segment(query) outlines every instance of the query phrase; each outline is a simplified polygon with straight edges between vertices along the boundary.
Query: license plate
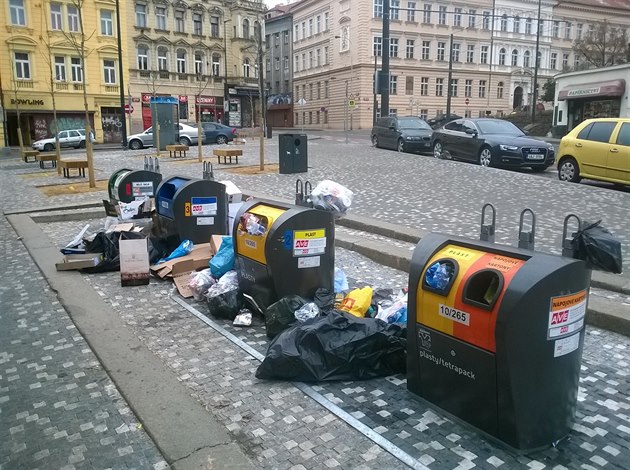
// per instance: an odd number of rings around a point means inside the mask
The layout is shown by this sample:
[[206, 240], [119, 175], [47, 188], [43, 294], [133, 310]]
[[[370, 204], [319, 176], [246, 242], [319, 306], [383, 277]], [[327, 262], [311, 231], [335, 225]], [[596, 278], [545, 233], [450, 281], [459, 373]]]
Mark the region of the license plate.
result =
[[540, 154], [528, 154], [527, 157], [528, 160], [544, 160], [545, 156], [546, 155]]

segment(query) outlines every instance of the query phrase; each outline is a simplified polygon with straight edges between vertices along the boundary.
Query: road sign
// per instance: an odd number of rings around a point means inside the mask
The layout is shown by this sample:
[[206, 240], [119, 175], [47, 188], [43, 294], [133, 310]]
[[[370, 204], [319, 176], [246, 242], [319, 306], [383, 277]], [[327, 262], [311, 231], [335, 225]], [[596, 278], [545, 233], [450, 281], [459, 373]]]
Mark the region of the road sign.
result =
[[124, 108], [126, 113], [129, 114], [133, 113], [134, 109], [133, 105], [125, 104]]
[[350, 99], [348, 102], [349, 107], [350, 109], [354, 109], [356, 106], [356, 101], [354, 99]]
[[465, 100], [465, 104], [467, 105], [471, 102], [470, 101], [467, 97]]
[[302, 106], [306, 104], [306, 100], [304, 98], [300, 98], [297, 102], [298, 105]]

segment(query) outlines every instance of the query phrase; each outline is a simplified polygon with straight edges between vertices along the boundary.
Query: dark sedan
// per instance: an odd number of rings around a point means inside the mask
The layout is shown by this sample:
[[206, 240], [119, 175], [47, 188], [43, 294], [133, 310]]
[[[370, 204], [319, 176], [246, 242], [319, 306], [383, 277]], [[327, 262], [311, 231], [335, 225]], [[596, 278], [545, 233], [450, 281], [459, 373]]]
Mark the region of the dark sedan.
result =
[[511, 122], [498, 119], [481, 118], [477, 119], [459, 119], [447, 124], [441, 129], [434, 131], [432, 138], [433, 155], [438, 158], [451, 158], [475, 162], [483, 166], [506, 167], [528, 167], [536, 171], [543, 171], [553, 164], [555, 160], [555, 151], [551, 144], [538, 139], [526, 136], [523, 131]]
[[219, 123], [213, 122], [203, 122], [202, 125], [206, 140], [206, 143], [210, 143], [225, 144], [229, 142], [233, 141], [236, 136], [236, 129]]
[[405, 117], [397, 117], [379, 118], [372, 129], [371, 138], [373, 146], [378, 147], [391, 148], [403, 152], [425, 152], [429, 153], [431, 150], [431, 135], [433, 131], [425, 121], [417, 117], [411, 116]]

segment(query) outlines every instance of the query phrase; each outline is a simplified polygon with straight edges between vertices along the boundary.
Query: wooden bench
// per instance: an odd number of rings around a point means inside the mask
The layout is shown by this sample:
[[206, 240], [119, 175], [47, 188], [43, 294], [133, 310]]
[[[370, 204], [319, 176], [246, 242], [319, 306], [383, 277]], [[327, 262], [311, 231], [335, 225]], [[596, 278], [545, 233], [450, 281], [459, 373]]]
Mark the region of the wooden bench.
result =
[[22, 154], [22, 158], [24, 162], [29, 162], [29, 158], [32, 157], [34, 158], [33, 162], [37, 161], [36, 158], [39, 153], [39, 151], [35, 150], [23, 150]]
[[45, 167], [44, 163], [49, 161], [54, 169], [57, 165], [57, 158], [56, 153], [50, 152], [48, 153], [40, 153], [35, 157], [37, 162], [39, 162], [39, 164], [40, 168], [44, 169]]
[[[243, 155], [242, 149], [213, 149], [213, 155], [218, 157], [218, 163], [221, 164], [221, 163], [226, 164], [228, 163], [227, 159], [229, 158], [229, 163], [232, 164], [232, 157], [235, 157], [235, 163], [238, 164], [238, 157]], [[221, 160], [223, 157], [223, 163]]]
[[63, 174], [65, 178], [70, 178], [70, 169], [78, 169], [78, 176], [82, 176], [85, 177], [85, 169], [88, 168], [88, 160], [71, 159], [69, 160], [60, 160], [58, 164], [63, 170]]
[[177, 152], [179, 152], [179, 157], [186, 157], [186, 154], [189, 149], [190, 148], [186, 145], [178, 144], [175, 144], [171, 145], [166, 145], [166, 150], [169, 151], [169, 157], [172, 158], [174, 157], [177, 158]]

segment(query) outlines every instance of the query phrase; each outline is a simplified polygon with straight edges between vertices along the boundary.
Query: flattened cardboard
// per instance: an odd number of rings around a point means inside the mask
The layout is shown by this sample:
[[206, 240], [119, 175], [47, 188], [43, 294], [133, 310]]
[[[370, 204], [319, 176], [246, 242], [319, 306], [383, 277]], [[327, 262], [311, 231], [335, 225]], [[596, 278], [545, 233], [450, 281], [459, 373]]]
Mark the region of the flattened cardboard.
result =
[[193, 278], [196, 273], [195, 271], [190, 271], [184, 273], [178, 274], [173, 277], [174, 282], [177, 289], [180, 295], [185, 298], [189, 298], [193, 296], [193, 292], [189, 285], [190, 280]]
[[194, 271], [208, 267], [208, 264], [214, 253], [212, 249], [211, 243], [197, 244], [188, 255], [171, 260], [151, 267], [151, 272], [159, 278], [164, 279], [168, 277], [173, 277], [177, 274], [184, 273], [188, 271]]
[[148, 243], [146, 238], [136, 239], [123, 239], [121, 238], [119, 242], [120, 258], [120, 264], [121, 286], [127, 286], [148, 285], [150, 276], [149, 269]]
[[56, 270], [58, 271], [77, 270], [94, 267], [101, 263], [103, 256], [99, 253], [86, 253], [82, 254], [68, 254], [63, 257], [61, 262], [55, 264]]

